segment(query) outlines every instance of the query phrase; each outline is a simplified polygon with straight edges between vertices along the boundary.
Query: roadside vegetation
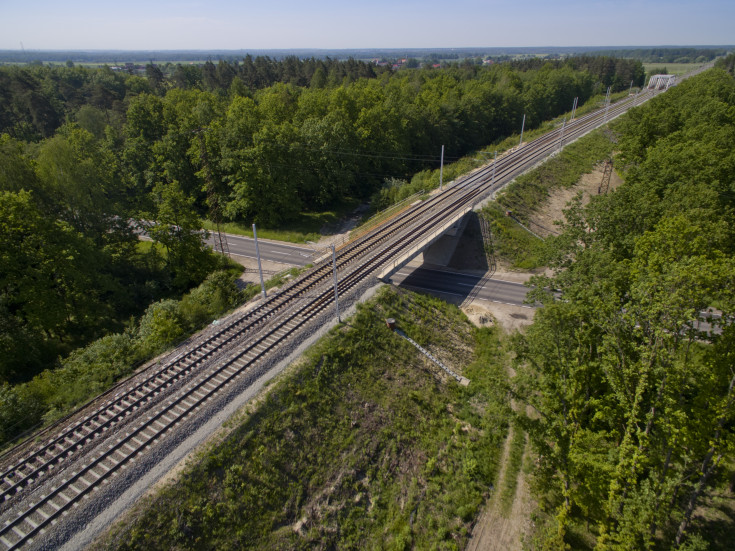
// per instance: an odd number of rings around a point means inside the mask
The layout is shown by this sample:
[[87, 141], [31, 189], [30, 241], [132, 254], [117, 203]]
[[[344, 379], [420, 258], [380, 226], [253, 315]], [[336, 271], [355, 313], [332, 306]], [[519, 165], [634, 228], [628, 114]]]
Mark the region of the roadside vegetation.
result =
[[[714, 69], [686, 81], [630, 112], [617, 125], [618, 168], [623, 170], [625, 183], [606, 195], [596, 196], [584, 207], [578, 199], [570, 205], [560, 235], [547, 238], [544, 252], [555, 275], [535, 277], [533, 297], [545, 305], [536, 312], [534, 324], [518, 339], [514, 397], [538, 414], [520, 419], [537, 457], [531, 483], [539, 506], [530, 546], [535, 549], [729, 549], [735, 537], [733, 479], [735, 404], [733, 364], [735, 299], [735, 195], [731, 180], [735, 170], [735, 80], [722, 70]], [[717, 313], [712, 319], [701, 313], [709, 311]], [[714, 329], [699, 325], [705, 321]]]
[[[309, 350], [305, 358], [270, 386], [264, 399], [251, 405], [228, 437], [205, 453], [175, 481], [133, 509], [125, 521], [113, 527], [98, 546], [109, 549], [172, 548], [310, 549], [314, 548], [463, 549], [468, 532], [495, 479], [510, 414], [502, 331], [474, 328], [457, 308], [436, 299], [385, 286], [373, 300], [359, 306], [356, 314]], [[385, 317], [394, 317], [401, 329], [472, 380], [467, 388], [449, 380], [413, 347], [386, 327]]]

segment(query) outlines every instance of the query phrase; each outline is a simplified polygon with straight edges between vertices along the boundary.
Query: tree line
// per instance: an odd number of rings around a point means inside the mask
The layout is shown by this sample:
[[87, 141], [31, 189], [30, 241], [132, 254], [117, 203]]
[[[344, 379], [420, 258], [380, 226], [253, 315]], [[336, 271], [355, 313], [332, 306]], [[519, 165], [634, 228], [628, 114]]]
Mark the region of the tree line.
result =
[[665, 48], [646, 48], [624, 49], [605, 50], [594, 52], [598, 55], [633, 59], [648, 63], [702, 63], [711, 61], [717, 57], [727, 54], [730, 50], [722, 47], [716, 48], [667, 47]]
[[732, 75], [735, 75], [735, 54], [731, 53], [731, 54], [719, 59], [715, 63], [715, 67], [722, 69], [726, 71]]
[[519, 374], [515, 391], [537, 412], [523, 420], [539, 455], [534, 477], [542, 508], [552, 517], [543, 538], [548, 548], [561, 549], [570, 544], [593, 541], [595, 549], [707, 548], [703, 536], [692, 529], [693, 512], [713, 486], [730, 483], [722, 478], [732, 464], [735, 441], [735, 326], [735, 190], [732, 176], [735, 172], [735, 80], [723, 71], [714, 69], [686, 81], [630, 113], [617, 125], [619, 155], [616, 164], [625, 172], [625, 183], [612, 193], [595, 198], [585, 207], [579, 198], [570, 206], [562, 235], [548, 239], [547, 254], [555, 276], [535, 278], [534, 298], [543, 302], [532, 327], [518, 342]]
[[[226, 219], [278, 226], [305, 212], [329, 209], [347, 197], [367, 199], [391, 177], [404, 178], [423, 168], [438, 166], [440, 146], [445, 145], [448, 160], [518, 131], [524, 112], [528, 129], [569, 109], [575, 96], [583, 102], [602, 88], [588, 71], [545, 65], [537, 69], [454, 67], [444, 70], [411, 70], [330, 82], [328, 75], [324, 87], [280, 82], [257, 90], [249, 87], [238, 77], [228, 87], [221, 83], [211, 89], [195, 78], [190, 85], [178, 85], [174, 74], [161, 85], [156, 78], [75, 67], [0, 67], [0, 125], [0, 167], [2, 267], [0, 274], [0, 341], [2, 348], [0, 378], [10, 382], [26, 380], [78, 346], [121, 327], [129, 317], [139, 315], [151, 301], [181, 293], [202, 281], [218, 264], [201, 243], [201, 218], [209, 215], [213, 196]], [[141, 250], [134, 224], [143, 225], [158, 246]], [[360, 72], [362, 65], [341, 64]]]

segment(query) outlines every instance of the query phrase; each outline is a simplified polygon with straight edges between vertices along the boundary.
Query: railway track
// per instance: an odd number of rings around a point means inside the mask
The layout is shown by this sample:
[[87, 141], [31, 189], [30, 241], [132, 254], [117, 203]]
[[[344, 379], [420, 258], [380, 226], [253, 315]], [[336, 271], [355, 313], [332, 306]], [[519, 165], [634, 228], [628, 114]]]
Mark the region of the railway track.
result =
[[[249, 312], [230, 317], [224, 324], [196, 339], [182, 351], [171, 355], [132, 379], [117, 385], [86, 411], [46, 432], [50, 437], [27, 453], [0, 468], [0, 545], [7, 549], [39, 545], [39, 536], [64, 519], [88, 496], [102, 489], [123, 470], [184, 423], [217, 399], [224, 391], [262, 366], [277, 349], [320, 317], [326, 316], [333, 300], [331, 262], [325, 260]], [[443, 192], [415, 205], [388, 222], [340, 248], [337, 260], [340, 296], [347, 296], [422, 236], [450, 221], [460, 212], [471, 208], [520, 173], [539, 162], [561, 147], [562, 133], [566, 144], [654, 94], [647, 92], [582, 117], [529, 143], [495, 161], [493, 184], [493, 163], [458, 181]]]

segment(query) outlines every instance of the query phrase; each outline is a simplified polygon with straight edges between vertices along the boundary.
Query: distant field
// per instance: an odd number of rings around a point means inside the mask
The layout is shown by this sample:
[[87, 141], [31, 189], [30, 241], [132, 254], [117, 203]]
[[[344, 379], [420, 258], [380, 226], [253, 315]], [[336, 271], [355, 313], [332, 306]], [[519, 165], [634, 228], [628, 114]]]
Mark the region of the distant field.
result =
[[[131, 63], [143, 66], [149, 63], [162, 66], [170, 63], [173, 65], [179, 64], [184, 65], [192, 64], [199, 65], [206, 63], [207, 59], [182, 60], [178, 61], [162, 60], [132, 61], [124, 59], [104, 62], [78, 61], [74, 61], [74, 66], [93, 68], [99, 68], [105, 66], [125, 66], [126, 63]], [[51, 61], [41, 59], [40, 61], [43, 65], [50, 66], [66, 66], [66, 61]], [[0, 66], [7, 65], [13, 65], [24, 66], [29, 64], [25, 61], [20, 62], [16, 61], [0, 61]]]
[[658, 74], [667, 74], [682, 75], [704, 64], [701, 63], [644, 63], [643, 65], [647, 75]]

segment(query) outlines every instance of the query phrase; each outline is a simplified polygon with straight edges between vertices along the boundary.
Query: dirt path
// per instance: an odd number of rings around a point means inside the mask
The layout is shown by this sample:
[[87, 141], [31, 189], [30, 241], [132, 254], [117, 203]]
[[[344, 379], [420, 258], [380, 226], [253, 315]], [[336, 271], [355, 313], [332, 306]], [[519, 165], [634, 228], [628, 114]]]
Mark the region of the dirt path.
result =
[[519, 471], [517, 489], [511, 510], [506, 517], [500, 511], [501, 506], [500, 502], [501, 484], [505, 477], [510, 447], [515, 428], [511, 426], [505, 443], [500, 471], [498, 475], [495, 490], [485, 509], [474, 526], [472, 534], [465, 551], [498, 551], [521, 550], [524, 536], [528, 533], [530, 526], [530, 517], [533, 509], [533, 505], [523, 471]]

